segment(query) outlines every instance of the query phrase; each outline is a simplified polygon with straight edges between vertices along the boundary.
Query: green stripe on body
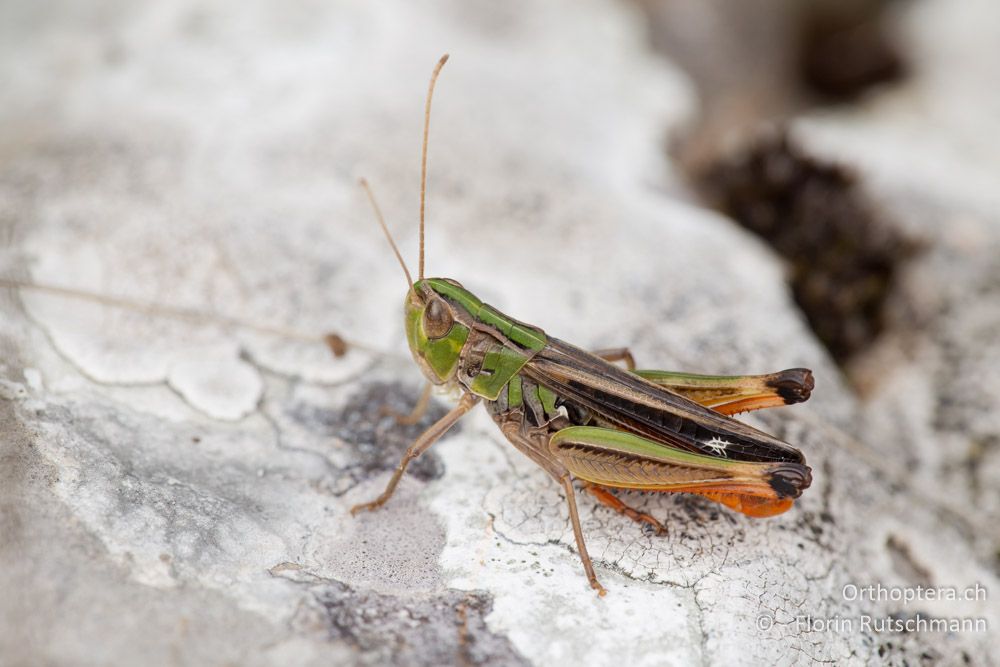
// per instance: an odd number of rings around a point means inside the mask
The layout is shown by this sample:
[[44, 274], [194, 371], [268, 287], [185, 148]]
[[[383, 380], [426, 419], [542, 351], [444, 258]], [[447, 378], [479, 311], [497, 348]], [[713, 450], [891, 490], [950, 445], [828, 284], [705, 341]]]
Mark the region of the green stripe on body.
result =
[[489, 305], [484, 303], [467, 290], [443, 279], [437, 278], [428, 278], [415, 284], [418, 290], [424, 282], [436, 292], [456, 303], [481, 322], [494, 327], [518, 346], [534, 352], [540, 351], [547, 344], [547, 338], [543, 331], [534, 327], [518, 322]]
[[559, 431], [550, 438], [550, 448], [554, 448], [564, 443], [576, 443], [605, 448], [611, 451], [631, 454], [669, 463], [682, 464], [691, 466], [721, 468], [734, 468], [747, 467], [747, 463], [703, 455], [676, 449], [630, 433], [606, 428], [586, 426], [572, 426]]

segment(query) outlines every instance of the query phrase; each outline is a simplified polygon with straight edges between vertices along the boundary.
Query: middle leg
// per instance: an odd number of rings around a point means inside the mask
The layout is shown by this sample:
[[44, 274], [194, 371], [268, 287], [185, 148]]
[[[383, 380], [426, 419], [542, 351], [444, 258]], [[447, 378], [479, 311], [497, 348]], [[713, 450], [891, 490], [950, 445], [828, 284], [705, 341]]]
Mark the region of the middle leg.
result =
[[382, 407], [379, 414], [393, 417], [398, 425], [413, 425], [419, 422], [428, 409], [430, 403], [433, 386], [430, 382], [426, 383], [419, 399], [410, 413], [401, 413], [387, 406]]

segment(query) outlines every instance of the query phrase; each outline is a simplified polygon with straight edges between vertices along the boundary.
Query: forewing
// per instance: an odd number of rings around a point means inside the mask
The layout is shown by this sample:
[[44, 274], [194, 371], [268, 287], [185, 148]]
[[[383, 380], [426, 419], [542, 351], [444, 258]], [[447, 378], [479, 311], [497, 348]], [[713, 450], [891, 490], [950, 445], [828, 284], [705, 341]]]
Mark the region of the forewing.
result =
[[561, 397], [591, 410], [601, 422], [671, 447], [718, 458], [746, 461], [804, 463], [802, 453], [778, 439], [674, 393], [665, 388], [562, 341], [550, 337], [546, 346], [525, 365], [523, 371]]

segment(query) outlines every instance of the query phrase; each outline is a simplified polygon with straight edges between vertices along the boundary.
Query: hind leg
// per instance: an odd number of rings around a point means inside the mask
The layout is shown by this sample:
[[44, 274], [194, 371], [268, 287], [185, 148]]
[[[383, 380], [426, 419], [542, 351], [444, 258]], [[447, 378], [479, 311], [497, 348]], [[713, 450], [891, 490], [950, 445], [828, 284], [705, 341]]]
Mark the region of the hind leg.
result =
[[602, 597], [607, 593], [598, 580], [591, 560], [586, 547], [579, 518], [571, 476], [567, 473], [560, 480], [564, 488], [568, 505], [570, 517], [579, 554], [591, 587]]
[[641, 512], [633, 508], [611, 493], [608, 489], [589, 482], [584, 482], [583, 489], [592, 495], [601, 503], [615, 511], [639, 523], [644, 523], [653, 527], [658, 535], [665, 535], [668, 531], [663, 524], [649, 514]]

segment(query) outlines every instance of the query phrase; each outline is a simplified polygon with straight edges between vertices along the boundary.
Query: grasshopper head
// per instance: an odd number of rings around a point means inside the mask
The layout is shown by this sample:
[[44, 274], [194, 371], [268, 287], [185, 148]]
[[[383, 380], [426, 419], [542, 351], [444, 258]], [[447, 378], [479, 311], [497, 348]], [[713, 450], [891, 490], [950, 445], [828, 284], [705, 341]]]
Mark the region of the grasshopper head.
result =
[[407, 294], [405, 305], [405, 322], [407, 338], [413, 357], [429, 381], [438, 385], [445, 384], [453, 380], [459, 365], [461, 351], [469, 335], [469, 327], [462, 323], [471, 321], [482, 303], [454, 280], [440, 278], [419, 279]]

